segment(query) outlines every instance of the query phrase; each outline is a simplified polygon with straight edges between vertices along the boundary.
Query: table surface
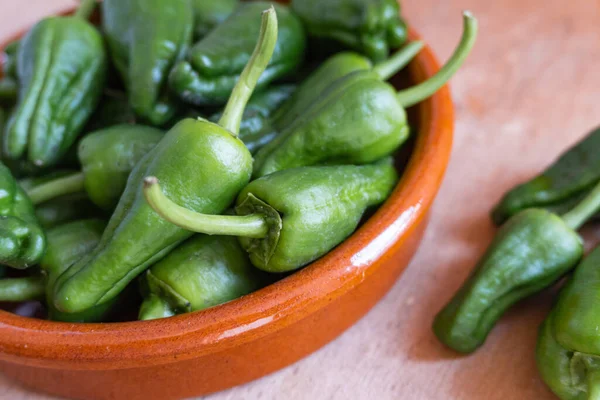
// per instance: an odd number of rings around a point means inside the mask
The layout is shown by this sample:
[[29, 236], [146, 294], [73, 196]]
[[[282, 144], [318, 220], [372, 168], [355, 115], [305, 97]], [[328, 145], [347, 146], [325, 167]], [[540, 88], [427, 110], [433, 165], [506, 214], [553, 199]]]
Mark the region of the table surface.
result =
[[[451, 83], [456, 107], [456, 131], [452, 161], [432, 213], [431, 222], [419, 251], [406, 272], [389, 293], [368, 315], [331, 344], [296, 364], [252, 383], [207, 397], [211, 400], [258, 399], [279, 399], [283, 393], [287, 399], [489, 399], [553, 399], [538, 376], [533, 362], [537, 328], [549, 309], [552, 294], [545, 292], [521, 303], [500, 321], [482, 349], [474, 355], [462, 357], [440, 346], [429, 329], [433, 317], [461, 284], [491, 239], [494, 229], [488, 218], [488, 211], [507, 188], [528, 178], [547, 165], [564, 149], [582, 137], [600, 118], [600, 103], [596, 97], [600, 82], [597, 70], [600, 63], [600, 0], [572, 0], [567, 7], [563, 0], [418, 0], [404, 0], [404, 13], [443, 61], [449, 56], [460, 34], [462, 9], [470, 9], [480, 20], [480, 35], [475, 50], [466, 64]], [[25, 28], [41, 17], [74, 4], [75, 0], [0, 0], [0, 38]], [[31, 393], [0, 375], [0, 400], [47, 400], [51, 397]]]

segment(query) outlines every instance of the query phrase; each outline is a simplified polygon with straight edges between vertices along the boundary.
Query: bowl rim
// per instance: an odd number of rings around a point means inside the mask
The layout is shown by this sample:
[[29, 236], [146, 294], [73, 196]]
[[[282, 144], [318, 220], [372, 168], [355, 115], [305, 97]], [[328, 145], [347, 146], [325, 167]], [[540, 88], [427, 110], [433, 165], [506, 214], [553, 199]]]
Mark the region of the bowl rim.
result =
[[[230, 302], [204, 310], [165, 319], [102, 324], [63, 323], [24, 317], [0, 310], [0, 360], [48, 368], [86, 369], [91, 370], [136, 367], [143, 360], [144, 366], [164, 364], [214, 353], [258, 339], [284, 328], [308, 316], [348, 292], [374, 273], [387, 257], [404, 242], [424, 219], [440, 187], [450, 156], [452, 144], [454, 111], [449, 88], [447, 84], [433, 96], [417, 105], [420, 125], [414, 149], [401, 179], [387, 201], [349, 238], [325, 256], [301, 270], [269, 286]], [[426, 46], [407, 68], [413, 81], [419, 82], [434, 74], [440, 66], [430, 47]], [[421, 38], [412, 28], [408, 30], [410, 41]], [[2, 43], [1, 48], [23, 34], [18, 34]]]

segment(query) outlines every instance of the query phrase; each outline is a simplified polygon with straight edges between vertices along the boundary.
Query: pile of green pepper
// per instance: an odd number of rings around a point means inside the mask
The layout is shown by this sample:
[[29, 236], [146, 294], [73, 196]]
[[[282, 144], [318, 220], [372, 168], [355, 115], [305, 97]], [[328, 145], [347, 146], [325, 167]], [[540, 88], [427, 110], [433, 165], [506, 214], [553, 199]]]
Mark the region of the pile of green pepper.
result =
[[473, 46], [477, 29], [476, 20], [465, 12], [463, 37], [452, 58], [434, 77], [414, 87], [398, 91], [386, 81], [409, 63], [423, 47], [422, 42], [407, 42], [406, 29], [395, 0], [338, 0], [327, 6], [341, 12], [334, 21], [312, 1], [295, 1], [289, 6], [261, 1], [245, 2], [217, 0], [104, 0], [99, 7], [100, 27], [86, 21], [97, 6], [96, 0], [83, 0], [74, 16], [45, 18], [33, 27], [22, 39], [4, 48], [0, 101], [1, 160], [0, 169], [0, 271], [7, 276], [0, 278], [0, 302], [41, 301], [50, 320], [77, 322], [112, 321], [119, 304], [138, 310], [140, 320], [162, 318], [215, 306], [255, 291], [285, 273], [297, 270], [328, 253], [356, 230], [366, 212], [386, 201], [399, 179], [392, 155], [407, 141], [410, 130], [405, 109], [434, 94], [460, 67]]

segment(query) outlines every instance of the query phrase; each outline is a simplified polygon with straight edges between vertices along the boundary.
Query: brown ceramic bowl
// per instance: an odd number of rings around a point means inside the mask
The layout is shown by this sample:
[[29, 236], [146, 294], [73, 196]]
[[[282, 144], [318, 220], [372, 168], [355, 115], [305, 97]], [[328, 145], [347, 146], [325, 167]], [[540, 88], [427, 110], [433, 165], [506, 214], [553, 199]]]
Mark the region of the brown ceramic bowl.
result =
[[[125, 399], [129, 400], [176, 399], [207, 394], [247, 382], [282, 368], [313, 352], [335, 338], [359, 319], [387, 292], [409, 263], [420, 242], [427, 223], [428, 212], [440, 186], [450, 156], [453, 128], [453, 108], [449, 90], [446, 86], [437, 94], [410, 110], [416, 140], [400, 182], [389, 199], [356, 233], [326, 256], [294, 274], [270, 286], [234, 301], [207, 310], [154, 321], [105, 324], [68, 324], [22, 317], [0, 310], [0, 372], [36, 390], [76, 399]], [[425, 48], [409, 67], [406, 76], [392, 79], [399, 87], [404, 80], [417, 83], [433, 75], [440, 67], [430, 48]], [[413, 31], [410, 36], [414, 39], [419, 36]]]

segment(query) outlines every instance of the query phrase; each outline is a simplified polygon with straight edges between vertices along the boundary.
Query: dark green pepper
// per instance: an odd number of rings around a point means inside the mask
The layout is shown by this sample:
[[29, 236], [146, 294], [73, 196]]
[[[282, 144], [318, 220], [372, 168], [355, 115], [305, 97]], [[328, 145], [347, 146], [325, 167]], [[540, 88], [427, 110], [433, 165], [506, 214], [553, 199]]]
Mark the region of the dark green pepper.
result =
[[61, 176], [26, 190], [34, 204], [39, 204], [58, 197], [73, 193], [85, 192], [94, 204], [105, 210], [113, 210], [125, 188], [129, 175], [137, 163], [163, 138], [164, 134], [160, 129], [139, 125], [117, 125], [88, 135], [81, 140], [78, 147], [78, 157], [82, 168], [81, 172], [77, 172]]
[[167, 91], [166, 81], [170, 70], [176, 62], [182, 58], [191, 42], [193, 25], [193, 12], [189, 0], [105, 0], [102, 4], [103, 19], [102, 24], [114, 65], [119, 72], [127, 88], [130, 102], [132, 107], [138, 115], [155, 125], [163, 125], [175, 114], [177, 106]]
[[8, 278], [0, 279], [0, 302], [22, 302], [34, 300], [43, 300], [45, 293], [45, 287], [43, 279], [39, 276], [32, 276], [30, 277]]
[[[241, 4], [231, 16], [190, 49], [185, 61], [178, 63], [170, 74], [169, 81], [170, 88], [184, 101], [197, 105], [220, 105], [225, 103], [252, 53], [259, 30], [260, 13], [269, 6], [270, 2], [256, 1]], [[268, 67], [259, 79], [258, 88], [263, 87], [275, 80], [294, 72], [304, 60], [305, 38], [302, 26], [297, 17], [285, 6], [275, 4], [275, 8], [277, 12], [279, 24], [278, 41], [274, 54]]]
[[239, 0], [192, 0], [192, 5], [194, 13], [194, 37], [198, 39], [202, 38], [217, 26], [227, 19], [234, 11], [239, 4]]
[[145, 320], [168, 317], [173, 315], [206, 309], [235, 299], [258, 289], [261, 285], [261, 279], [250, 263], [247, 256], [234, 237], [197, 235], [186, 241], [149, 269], [143, 276], [143, 283], [147, 288], [145, 299], [140, 310], [139, 319]]
[[107, 59], [101, 35], [94, 26], [85, 20], [95, 5], [95, 0], [84, 0], [74, 16], [54, 17], [47, 18], [37, 23], [25, 36], [20, 43], [18, 51], [18, 78], [20, 85], [18, 103], [13, 117], [4, 133], [3, 144], [3, 155], [7, 158], [15, 160], [26, 160], [35, 167], [42, 168], [56, 165], [74, 142], [100, 99], [106, 76]]
[[4, 48], [2, 56], [2, 76], [10, 78], [17, 79], [17, 55], [20, 41], [16, 40], [11, 42]]
[[80, 312], [113, 299], [139, 274], [165, 256], [174, 248], [193, 234], [164, 220], [153, 211], [144, 199], [142, 183], [145, 176], [154, 175], [161, 179], [169, 196], [198, 212], [219, 214], [226, 210], [250, 179], [252, 167], [252, 156], [237, 136], [243, 111], [260, 76], [268, 64], [277, 40], [277, 22], [275, 10], [271, 9], [263, 13], [260, 36], [256, 49], [233, 92], [218, 125], [205, 120], [185, 119], [170, 130], [152, 151], [140, 160], [130, 175], [124, 192], [98, 246], [87, 257], [71, 266], [59, 279], [56, 286], [55, 306], [65, 312]]
[[396, 48], [402, 45], [407, 39], [407, 27], [400, 15], [400, 8], [398, 0], [291, 0], [291, 9], [299, 16], [311, 37], [320, 39], [322, 38], [335, 41], [343, 46], [365, 54], [375, 61], [379, 61], [386, 58], [390, 48]]
[[208, 234], [235, 235], [240, 237], [240, 242], [249, 254], [251, 262], [258, 268], [270, 272], [287, 272], [302, 267], [324, 255], [353, 233], [367, 208], [382, 203], [392, 191], [398, 179], [391, 157], [373, 165], [355, 166], [308, 167], [286, 170], [265, 176], [250, 183], [238, 196], [236, 210], [237, 216], [217, 216], [200, 214], [177, 205], [163, 194], [155, 177], [148, 177], [145, 182], [145, 195], [152, 208], [167, 220], [185, 229]]
[[435, 93], [460, 67], [469, 53], [475, 41], [477, 30], [477, 22], [470, 13], [464, 12], [464, 32], [460, 43], [450, 60], [434, 77], [411, 88], [397, 92], [393, 86], [383, 81], [377, 71], [356, 71], [336, 81], [326, 89], [317, 101], [273, 140], [256, 153], [253, 177], [260, 177], [284, 169], [305, 166], [328, 164], [365, 164], [391, 154], [408, 138], [409, 130], [405, 107], [413, 105]]
[[12, 78], [8, 77], [3, 77], [0, 81], [0, 105], [12, 105], [16, 102], [18, 90], [18, 86], [17, 81]]
[[118, 125], [125, 124], [136, 124], [136, 116], [130, 105], [125, 93], [109, 90], [105, 90], [99, 105], [90, 118], [84, 129], [84, 133], [92, 132]]
[[46, 250], [46, 239], [43, 231], [36, 218], [33, 205], [22, 188], [18, 184], [7, 167], [0, 162], [0, 263], [18, 269], [24, 269], [34, 265], [40, 260]]
[[470, 277], [452, 299], [437, 315], [432, 328], [440, 341], [460, 352], [471, 352], [482, 345], [496, 322], [507, 309], [518, 301], [539, 291], [555, 282], [576, 266], [583, 255], [583, 241], [576, 231], [581, 226], [600, 209], [600, 183], [593, 191], [574, 208], [560, 217], [543, 209], [527, 209], [510, 218], [501, 228], [494, 240]]
[[596, 152], [600, 149], [600, 127], [590, 133], [582, 140], [569, 149], [556, 161], [540, 175], [529, 181], [516, 187], [504, 195], [502, 199], [492, 212], [492, 219], [498, 226], [511, 216], [524, 209], [531, 208], [546, 208], [567, 211], [577, 203], [577, 199], [586, 195], [589, 191], [600, 179], [600, 152]]

